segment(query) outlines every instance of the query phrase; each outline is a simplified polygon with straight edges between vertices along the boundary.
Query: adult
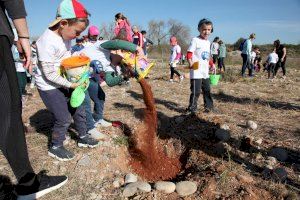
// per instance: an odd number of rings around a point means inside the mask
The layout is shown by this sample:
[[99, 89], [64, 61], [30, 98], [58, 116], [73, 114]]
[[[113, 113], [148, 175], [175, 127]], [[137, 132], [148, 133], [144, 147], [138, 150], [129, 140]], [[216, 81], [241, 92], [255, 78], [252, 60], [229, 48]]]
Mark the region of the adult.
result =
[[279, 58], [277, 63], [276, 64], [274, 72], [275, 72], [275, 77], [277, 73], [279, 68], [282, 68], [283, 76], [284, 79], [286, 76], [286, 70], [285, 66], [286, 60], [286, 47], [284, 45], [280, 44], [280, 40], [275, 40], [274, 43], [275, 51], [278, 55], [278, 59]]
[[[19, 89], [17, 78], [16, 71], [12, 54], [10, 50], [13, 43], [14, 37], [6, 12], [8, 13], [17, 31], [19, 42], [25, 58], [24, 68], [31, 70], [31, 50], [29, 40], [29, 33], [26, 20], [26, 12], [23, 0], [0, 0], [0, 69], [0, 149], [11, 167], [13, 172], [17, 179], [18, 183], [16, 187], [16, 192], [19, 196], [19, 199], [25, 198], [30, 199], [34, 199], [39, 197], [60, 187], [67, 182], [67, 176], [48, 176], [43, 173], [35, 174], [33, 169], [29, 160], [23, 125], [21, 115], [22, 108], [21, 105], [21, 98], [18, 91]], [[7, 194], [5, 190], [5, 184], [0, 180], [0, 199], [4, 198], [9, 199], [13, 198], [11, 194]]]
[[243, 42], [242, 47], [242, 51], [241, 55], [243, 60], [242, 71], [242, 76], [245, 77], [245, 72], [248, 67], [249, 72], [249, 76], [251, 77], [253, 76], [252, 72], [251, 59], [252, 43], [255, 38], [256, 38], [256, 34], [255, 33], [251, 33], [253, 34], [250, 34], [249, 38]]
[[220, 39], [218, 38], [220, 37], [215, 37], [211, 45], [211, 54], [213, 59], [213, 63], [216, 64], [218, 60], [219, 47], [219, 43], [218, 43]]

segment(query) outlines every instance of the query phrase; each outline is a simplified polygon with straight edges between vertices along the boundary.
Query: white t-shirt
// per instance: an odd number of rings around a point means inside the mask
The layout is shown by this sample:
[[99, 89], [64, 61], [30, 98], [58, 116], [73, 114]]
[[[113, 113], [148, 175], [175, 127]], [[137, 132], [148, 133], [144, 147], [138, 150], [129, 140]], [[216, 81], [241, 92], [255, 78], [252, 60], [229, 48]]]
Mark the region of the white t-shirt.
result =
[[256, 54], [253, 50], [250, 55], [251, 63], [254, 64], [255, 56], [256, 58]]
[[[61, 37], [52, 31], [48, 29], [40, 36], [36, 43], [37, 47], [38, 61], [41, 62], [48, 62], [53, 64], [54, 65], [54, 69], [58, 74], [60, 71], [60, 66], [61, 62], [63, 59], [71, 56], [71, 40], [66, 41]], [[56, 88], [60, 88], [61, 86], [49, 81], [45, 78], [41, 69], [40, 63], [38, 63], [38, 67], [35, 74], [34, 75], [36, 79], [36, 84], [38, 89], [45, 91], [46, 90], [51, 90]]]
[[190, 78], [193, 79], [198, 79], [205, 78], [203, 79], [209, 78], [209, 69], [210, 49], [210, 42], [209, 40], [205, 40], [198, 37], [194, 37], [196, 38], [193, 38], [187, 51], [193, 53], [192, 60], [193, 64], [195, 62], [199, 62], [198, 69], [195, 70], [193, 69], [190, 70]]
[[216, 55], [218, 55], [219, 44], [217, 42], [213, 42], [211, 45], [211, 54]]
[[177, 54], [181, 53], [181, 47], [178, 45], [176, 45], [171, 48], [170, 63], [174, 62], [176, 57], [177, 57]]
[[269, 54], [268, 57], [268, 62], [271, 63], [276, 64], [277, 63], [279, 58], [278, 59], [278, 55], [274, 52], [273, 52]]
[[103, 66], [103, 70], [106, 71], [113, 71], [113, 70], [110, 65], [110, 50], [105, 49], [100, 46], [103, 43], [107, 41], [108, 40], [101, 40], [103, 41], [98, 41], [89, 45], [84, 47], [81, 51], [77, 52], [74, 53], [78, 54], [83, 53], [91, 59], [91, 61], [94, 60], [98, 60], [101, 64]]

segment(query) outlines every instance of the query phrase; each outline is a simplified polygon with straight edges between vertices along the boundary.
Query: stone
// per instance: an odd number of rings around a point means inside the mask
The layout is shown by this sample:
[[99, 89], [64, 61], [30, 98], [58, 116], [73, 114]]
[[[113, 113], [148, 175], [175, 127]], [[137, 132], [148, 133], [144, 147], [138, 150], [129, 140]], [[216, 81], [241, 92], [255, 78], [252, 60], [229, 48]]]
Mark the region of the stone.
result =
[[80, 166], [90, 166], [91, 162], [90, 157], [87, 155], [83, 155], [83, 157], [79, 160], [77, 164]]
[[140, 191], [145, 192], [151, 192], [151, 185], [150, 184], [146, 182], [139, 181], [132, 184], [135, 184]]
[[137, 176], [131, 173], [130, 173], [126, 175], [125, 178], [125, 184], [130, 183], [138, 182], [137, 181]]
[[246, 183], [251, 183], [255, 180], [250, 176], [246, 175], [241, 175], [239, 174], [235, 177], [240, 181]]
[[267, 158], [266, 164], [267, 162], [267, 165], [274, 167], [276, 164], [277, 166], [277, 159], [275, 157], [269, 156]]
[[118, 179], [117, 179], [113, 181], [113, 187], [115, 188], [119, 188], [121, 185]]
[[286, 161], [288, 159], [288, 155], [287, 151], [283, 148], [279, 147], [274, 147], [276, 148], [272, 148], [269, 154], [274, 157], [278, 159], [277, 160], [281, 161], [282, 162]]
[[255, 144], [260, 145], [261, 145], [263, 140], [261, 138], [257, 140], [256, 139]]
[[127, 185], [126, 185], [124, 189], [122, 194], [123, 194], [124, 197], [130, 197], [136, 194], [138, 189], [136, 185], [137, 184], [131, 183]]
[[254, 121], [248, 120], [246, 124], [248, 128], [253, 129], [251, 130], [256, 130], [258, 126], [257, 125]]
[[167, 194], [174, 192], [176, 188], [176, 186], [173, 182], [159, 181], [157, 182], [156, 182], [154, 186], [156, 190], [160, 191]]
[[287, 178], [287, 171], [283, 168], [277, 168], [275, 169], [274, 169], [272, 174], [272, 178], [279, 182], [284, 182]]
[[218, 129], [215, 133], [215, 136], [220, 140], [225, 142], [229, 140], [230, 138], [230, 133], [226, 130], [222, 129]]
[[196, 192], [197, 191], [197, 187], [196, 183], [189, 181], [183, 181], [176, 184], [176, 191], [178, 194], [179, 195], [183, 197], [186, 196], [190, 195]]
[[226, 130], [230, 130], [230, 128], [227, 124], [223, 124], [219, 127], [222, 129]]

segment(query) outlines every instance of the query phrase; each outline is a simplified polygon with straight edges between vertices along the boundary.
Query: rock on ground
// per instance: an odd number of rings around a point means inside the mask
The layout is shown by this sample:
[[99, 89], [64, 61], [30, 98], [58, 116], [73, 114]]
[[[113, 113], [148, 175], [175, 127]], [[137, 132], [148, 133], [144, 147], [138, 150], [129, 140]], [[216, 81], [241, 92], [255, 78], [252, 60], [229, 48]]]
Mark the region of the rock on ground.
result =
[[254, 121], [248, 120], [246, 124], [248, 128], [253, 129], [251, 130], [256, 130], [258, 126], [257, 125]]
[[125, 178], [125, 184], [130, 183], [138, 182], [137, 181], [137, 176], [131, 173], [130, 173], [126, 175]]
[[136, 194], [138, 189], [136, 185], [133, 183], [129, 183], [131, 184], [126, 185], [123, 191], [123, 196], [126, 197], [130, 197]]
[[197, 187], [196, 183], [189, 181], [183, 181], [176, 184], [176, 192], [181, 196], [187, 196], [192, 194], [196, 192], [197, 191]]
[[160, 191], [167, 194], [174, 192], [176, 188], [176, 186], [173, 182], [159, 181], [157, 182], [156, 182], [154, 186], [156, 190]]

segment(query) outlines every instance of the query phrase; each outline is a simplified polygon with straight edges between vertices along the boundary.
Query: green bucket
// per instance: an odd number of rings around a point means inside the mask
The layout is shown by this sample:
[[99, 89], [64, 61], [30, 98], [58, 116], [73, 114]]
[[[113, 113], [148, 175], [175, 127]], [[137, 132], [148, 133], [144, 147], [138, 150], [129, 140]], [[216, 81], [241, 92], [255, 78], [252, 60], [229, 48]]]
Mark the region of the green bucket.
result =
[[210, 84], [215, 86], [216, 85], [218, 84], [219, 80], [221, 75], [215, 74], [211, 74], [213, 75], [210, 75], [209, 79], [210, 77]]

